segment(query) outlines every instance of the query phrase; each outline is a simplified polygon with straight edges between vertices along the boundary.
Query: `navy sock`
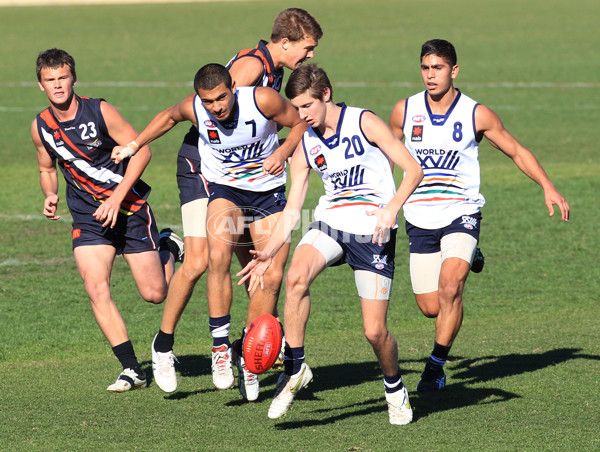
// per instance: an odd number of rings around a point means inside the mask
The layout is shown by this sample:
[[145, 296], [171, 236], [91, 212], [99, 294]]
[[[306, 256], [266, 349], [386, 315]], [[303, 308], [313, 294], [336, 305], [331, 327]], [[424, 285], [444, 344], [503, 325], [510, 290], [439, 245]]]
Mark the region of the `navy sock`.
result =
[[293, 375], [299, 371], [305, 359], [304, 346], [291, 348], [286, 343], [284, 354], [284, 373], [288, 375]]
[[384, 374], [384, 385], [386, 393], [394, 393], [400, 390], [404, 387], [400, 371], [398, 371], [396, 375], [389, 377]]
[[122, 365], [123, 369], [130, 368], [134, 370], [138, 375], [142, 375], [143, 373], [136, 357], [133, 346], [130, 340], [116, 346], [112, 347], [113, 352]]
[[429, 362], [434, 365], [439, 367], [443, 367], [447, 360], [451, 346], [444, 346], [434, 341], [434, 348], [430, 357]]
[[170, 334], [165, 333], [160, 329], [154, 341], [154, 347], [155, 351], [163, 353], [169, 352], [173, 349], [174, 341], [174, 333]]
[[211, 334], [213, 338], [213, 347], [217, 347], [226, 344], [224, 345], [230, 346], [229, 335], [229, 331], [231, 315], [228, 315], [220, 317], [209, 317], [209, 327]]

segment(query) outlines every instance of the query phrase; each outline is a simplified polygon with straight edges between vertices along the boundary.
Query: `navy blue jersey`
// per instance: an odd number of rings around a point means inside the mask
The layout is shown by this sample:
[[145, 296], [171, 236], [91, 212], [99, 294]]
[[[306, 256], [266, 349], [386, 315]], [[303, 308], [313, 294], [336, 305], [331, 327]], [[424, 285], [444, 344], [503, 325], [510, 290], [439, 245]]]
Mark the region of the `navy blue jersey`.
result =
[[251, 57], [259, 59], [263, 64], [263, 76], [256, 82], [254, 86], [261, 86], [270, 87], [279, 92], [281, 90], [284, 73], [283, 68], [274, 68], [274, 65], [271, 54], [266, 46], [268, 42], [261, 40], [256, 47], [250, 49], [246, 49], [239, 52], [230, 60], [226, 66], [228, 70], [234, 62], [245, 57]]
[[[79, 104], [75, 119], [64, 122], [57, 121], [49, 107], [36, 116], [37, 126], [41, 141], [53, 160], [57, 162], [66, 182], [66, 199], [70, 211], [82, 214], [93, 213], [103, 201], [110, 197], [123, 178], [128, 160], [116, 165], [111, 159], [112, 148], [118, 144], [109, 135], [106, 124], [102, 115], [100, 105], [103, 100], [76, 96]], [[140, 179], [121, 203], [121, 212], [130, 215], [140, 210], [145, 204], [151, 188]]]

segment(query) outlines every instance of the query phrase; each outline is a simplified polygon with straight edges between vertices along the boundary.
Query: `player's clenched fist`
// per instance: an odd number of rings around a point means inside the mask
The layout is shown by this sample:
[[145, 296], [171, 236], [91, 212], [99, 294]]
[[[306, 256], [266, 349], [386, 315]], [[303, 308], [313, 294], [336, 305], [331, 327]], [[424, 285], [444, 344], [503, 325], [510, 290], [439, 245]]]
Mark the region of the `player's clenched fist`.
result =
[[132, 156], [139, 150], [139, 146], [135, 142], [131, 142], [125, 146], [115, 146], [111, 154], [111, 159], [117, 164], [126, 159]]

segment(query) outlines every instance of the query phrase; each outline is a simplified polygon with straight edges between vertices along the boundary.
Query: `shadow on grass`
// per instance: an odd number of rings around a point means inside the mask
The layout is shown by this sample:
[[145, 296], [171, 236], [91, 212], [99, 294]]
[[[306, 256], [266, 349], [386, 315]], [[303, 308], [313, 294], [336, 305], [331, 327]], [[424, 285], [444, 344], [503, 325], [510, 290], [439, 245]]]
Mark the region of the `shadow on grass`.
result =
[[[476, 359], [453, 358], [454, 365], [450, 365], [449, 383], [442, 392], [430, 393], [420, 393], [410, 390], [415, 422], [434, 413], [470, 406], [505, 402], [523, 396], [497, 388], [475, 388], [470, 385], [532, 372], [574, 359], [583, 359], [600, 360], [600, 356], [580, 354], [580, 349], [564, 348], [539, 353], [525, 354], [512, 354], [501, 356], [489, 356]], [[362, 384], [366, 381], [381, 380], [381, 373], [378, 363], [374, 362], [367, 363], [314, 367], [315, 380], [310, 386], [298, 394], [297, 400], [318, 400], [314, 393], [331, 389]], [[304, 419], [298, 422], [290, 421], [278, 423], [275, 427], [282, 430], [329, 424], [348, 418], [386, 411], [387, 407], [382, 393], [382, 398], [372, 399], [328, 409], [314, 410], [315, 418], [311, 420]], [[311, 409], [302, 403], [300, 407], [296, 405], [294, 409]], [[399, 364], [412, 362], [416, 361], [404, 361]], [[458, 370], [455, 374], [451, 369]]]

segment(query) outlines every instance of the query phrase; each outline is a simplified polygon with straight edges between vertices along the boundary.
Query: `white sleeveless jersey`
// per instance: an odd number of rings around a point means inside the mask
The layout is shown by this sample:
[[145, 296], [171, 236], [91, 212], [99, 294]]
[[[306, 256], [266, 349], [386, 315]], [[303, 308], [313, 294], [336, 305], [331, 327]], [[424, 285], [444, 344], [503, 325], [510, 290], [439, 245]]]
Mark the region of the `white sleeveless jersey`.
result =
[[311, 127], [305, 133], [302, 140], [305, 155], [308, 165], [317, 172], [324, 184], [325, 192], [314, 212], [315, 220], [322, 221], [336, 229], [354, 234], [367, 235], [373, 234], [376, 224], [376, 216], [367, 216], [366, 212], [374, 210], [387, 204], [395, 194], [396, 189], [389, 161], [385, 154], [365, 137], [360, 126], [361, 117], [365, 110], [339, 104], [342, 108], [336, 134], [326, 139]]
[[432, 115], [427, 99], [427, 92], [423, 91], [406, 99], [404, 124], [405, 146], [422, 167], [425, 176], [403, 207], [404, 215], [407, 221], [416, 226], [425, 229], [436, 229], [444, 227], [462, 215], [469, 215], [478, 212], [486, 201], [480, 193], [480, 168], [478, 160], [478, 143], [476, 136], [474, 117], [477, 102], [458, 91], [457, 97], [445, 115]]
[[241, 87], [236, 90], [235, 119], [230, 123], [221, 123], [210, 114], [203, 106], [199, 96], [194, 97], [194, 108], [199, 134], [198, 147], [200, 154], [202, 175], [210, 182], [231, 186], [240, 189], [258, 192], [264, 192], [278, 187], [286, 183], [287, 174], [285, 170], [279, 177], [263, 173], [262, 166], [265, 159], [271, 155], [279, 146], [279, 139], [277, 133], [277, 124], [263, 115], [256, 105], [254, 95], [255, 87]]

